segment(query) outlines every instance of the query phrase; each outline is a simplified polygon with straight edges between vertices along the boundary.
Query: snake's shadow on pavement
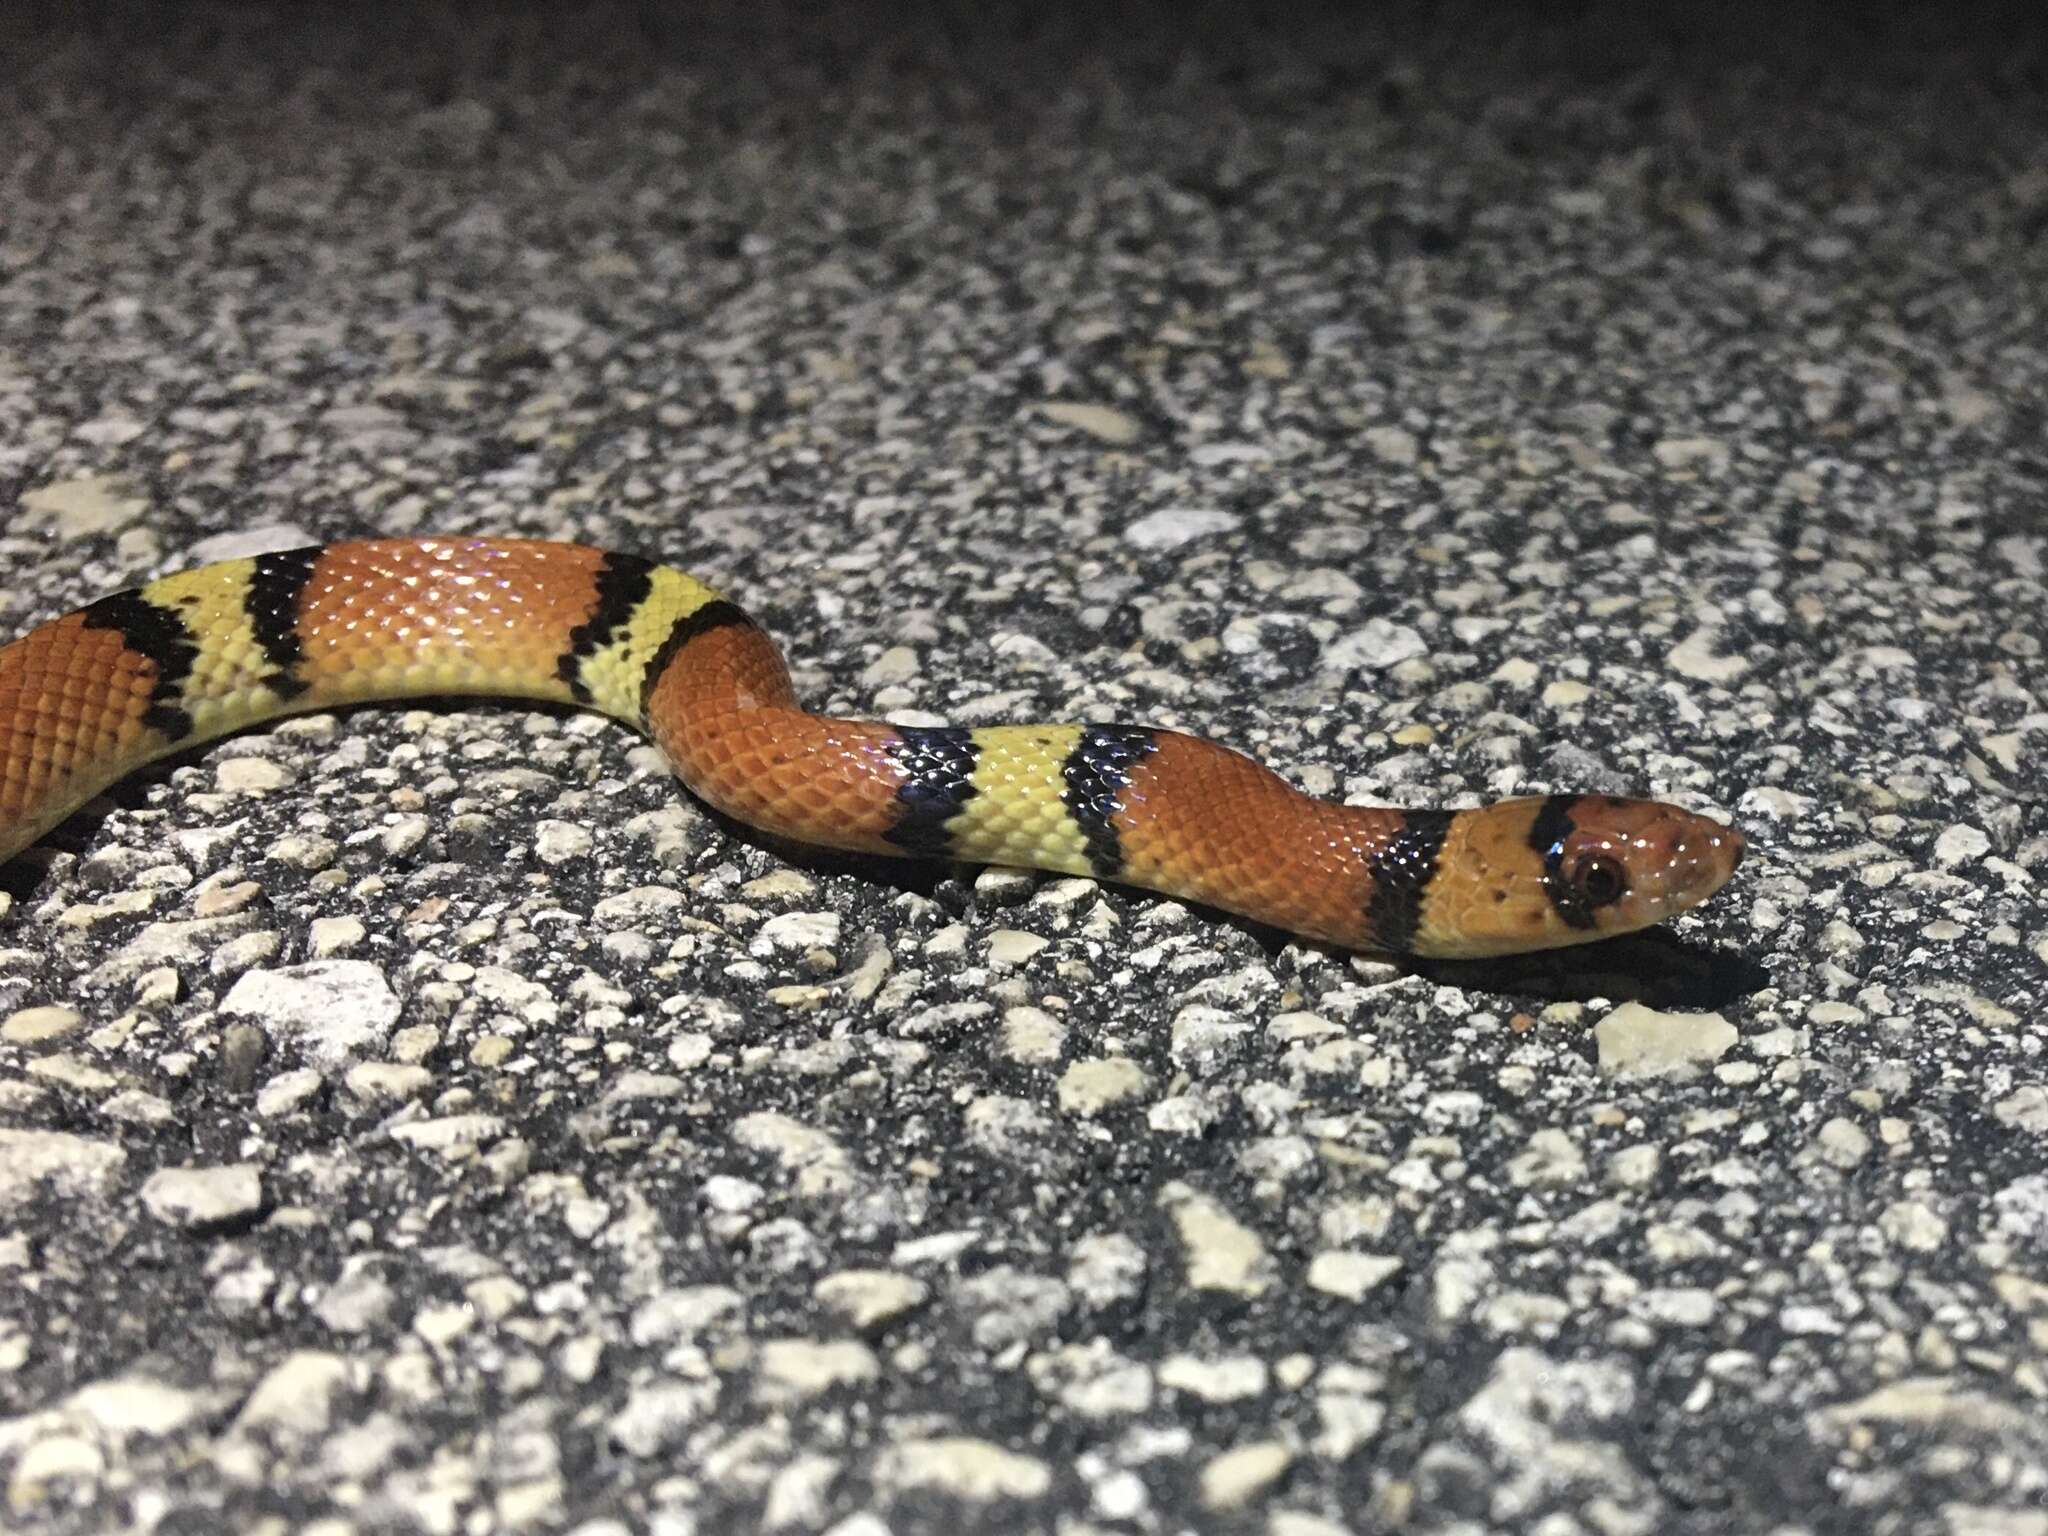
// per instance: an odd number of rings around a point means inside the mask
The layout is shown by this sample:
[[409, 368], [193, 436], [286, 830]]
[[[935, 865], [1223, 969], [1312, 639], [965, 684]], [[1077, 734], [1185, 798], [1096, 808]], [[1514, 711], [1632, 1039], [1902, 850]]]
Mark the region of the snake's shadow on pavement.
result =
[[1433, 981], [1463, 989], [1528, 995], [1548, 1001], [1584, 1001], [1596, 997], [1678, 1011], [1719, 1011], [1771, 984], [1769, 973], [1759, 962], [1733, 946], [1696, 943], [1661, 927], [1579, 947], [1490, 960], [1414, 960], [1406, 968]]
[[[1718, 1011], [1771, 984], [1768, 970], [1736, 947], [1687, 941], [1663, 926], [1571, 948], [1483, 960], [1399, 959], [1402, 970], [1439, 984], [1484, 993], [1505, 994], [1544, 1003], [1598, 998], [1682, 1011]], [[792, 863], [820, 876], [848, 876], [936, 901], [954, 917], [970, 917], [975, 907], [972, 878], [960, 879], [959, 871], [973, 866], [837, 853], [769, 838], [712, 813], [730, 835], [769, 847]], [[1288, 946], [1307, 944], [1299, 936], [1202, 904], [1183, 902], [1202, 922], [1248, 934], [1272, 959]], [[1142, 889], [1109, 882], [1133, 906], [1170, 899]], [[1351, 952], [1335, 946], [1313, 945], [1338, 960], [1350, 959]]]

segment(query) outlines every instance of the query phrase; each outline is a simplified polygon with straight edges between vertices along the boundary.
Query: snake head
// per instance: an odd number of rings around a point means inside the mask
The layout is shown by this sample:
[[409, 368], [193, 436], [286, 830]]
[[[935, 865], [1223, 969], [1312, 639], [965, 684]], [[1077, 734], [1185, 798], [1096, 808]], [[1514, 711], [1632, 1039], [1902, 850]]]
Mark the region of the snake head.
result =
[[1584, 943], [1650, 926], [1705, 901], [1729, 881], [1740, 862], [1746, 841], [1737, 829], [1666, 803], [1599, 796], [1557, 795], [1506, 801], [1460, 815], [1438, 865], [1440, 881], [1456, 872], [1456, 890], [1442, 893], [1441, 953], [1498, 954]]

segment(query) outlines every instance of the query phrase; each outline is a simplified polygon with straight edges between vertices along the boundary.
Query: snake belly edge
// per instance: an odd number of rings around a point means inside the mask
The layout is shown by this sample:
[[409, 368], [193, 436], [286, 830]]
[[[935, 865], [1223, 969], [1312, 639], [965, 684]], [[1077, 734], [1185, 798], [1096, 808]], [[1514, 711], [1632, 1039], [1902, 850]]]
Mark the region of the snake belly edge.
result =
[[800, 708], [777, 647], [745, 614], [689, 574], [636, 557], [572, 544], [473, 538], [358, 540], [219, 563], [166, 577], [44, 624], [0, 649], [0, 860], [15, 855], [126, 773], [157, 757], [288, 713], [419, 696], [479, 695], [581, 704], [633, 725], [657, 741], [688, 788], [715, 808], [764, 832], [839, 850], [1022, 866], [1138, 885], [1348, 948], [1436, 957], [1494, 956], [1584, 942], [1652, 924], [1707, 899], [1733, 875], [1744, 845], [1737, 830], [1660, 802], [1555, 794], [1454, 811], [1349, 806], [1311, 798], [1235, 750], [1163, 728], [1071, 724], [922, 729], [813, 715]]

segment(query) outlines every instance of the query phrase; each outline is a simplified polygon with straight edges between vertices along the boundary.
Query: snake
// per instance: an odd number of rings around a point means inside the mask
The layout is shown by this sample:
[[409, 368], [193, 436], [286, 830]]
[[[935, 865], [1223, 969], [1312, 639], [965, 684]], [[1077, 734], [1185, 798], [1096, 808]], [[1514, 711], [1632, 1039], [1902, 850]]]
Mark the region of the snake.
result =
[[1641, 929], [1699, 904], [1731, 879], [1745, 847], [1736, 828], [1668, 803], [1595, 794], [1534, 794], [1457, 810], [1354, 805], [1309, 796], [1254, 759], [1213, 741], [1169, 729], [1112, 724], [926, 726], [824, 716], [802, 708], [781, 652], [760, 625], [698, 578], [663, 563], [583, 545], [512, 538], [423, 537], [352, 540], [221, 561], [166, 576], [41, 624], [0, 648], [0, 861], [26, 850], [76, 810], [149, 761], [292, 713], [412, 698], [483, 696], [586, 706], [650, 736], [689, 791], [713, 809], [770, 837], [845, 852], [1027, 868], [1142, 888], [1344, 949], [1399, 956], [1479, 959], [1556, 948]]

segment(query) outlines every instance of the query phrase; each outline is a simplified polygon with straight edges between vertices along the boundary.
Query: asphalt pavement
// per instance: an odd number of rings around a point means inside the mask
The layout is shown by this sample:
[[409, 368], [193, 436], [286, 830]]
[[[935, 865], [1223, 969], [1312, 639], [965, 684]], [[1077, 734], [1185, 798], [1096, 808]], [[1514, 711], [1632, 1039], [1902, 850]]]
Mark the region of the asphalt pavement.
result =
[[2048, 1536], [2048, 53], [2022, 7], [1934, 10], [1397, 7], [302, 7], [30, 8], [0, 24], [0, 630], [205, 559], [361, 534], [492, 533], [578, 539], [687, 566], [771, 630], [816, 707], [915, 724], [1140, 720], [1221, 738], [1331, 797], [1424, 806], [1574, 788], [1658, 796], [1739, 822], [1752, 850], [1730, 890], [1665, 931], [1525, 962], [1397, 967], [1093, 881], [820, 857], [713, 817], [625, 728], [567, 711], [467, 702], [312, 715], [192, 753], [127, 782], [0, 876], [0, 1529], [40, 1533], [1103, 1533]]

